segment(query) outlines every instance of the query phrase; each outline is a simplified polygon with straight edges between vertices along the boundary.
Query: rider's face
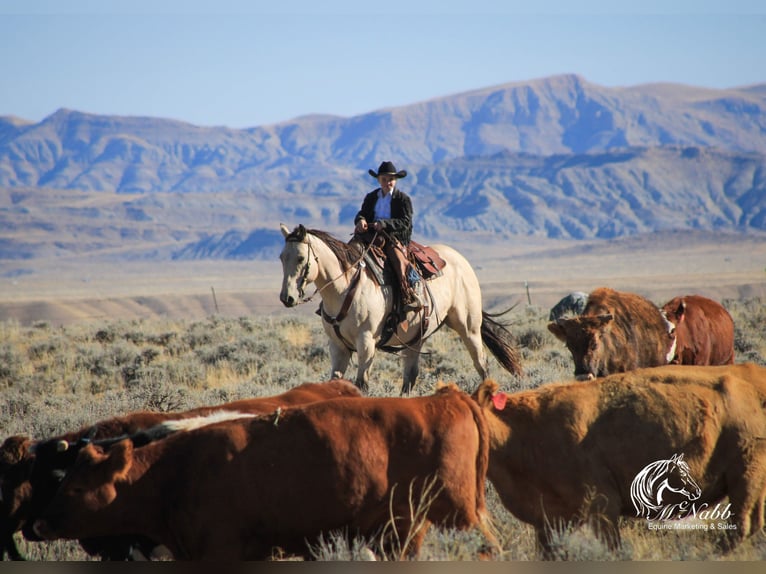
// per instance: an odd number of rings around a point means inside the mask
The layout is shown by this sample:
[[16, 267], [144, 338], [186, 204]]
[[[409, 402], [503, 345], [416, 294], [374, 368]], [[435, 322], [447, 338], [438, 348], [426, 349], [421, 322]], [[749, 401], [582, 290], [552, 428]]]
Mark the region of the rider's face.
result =
[[382, 191], [385, 193], [383, 194], [391, 193], [395, 189], [397, 177], [389, 175], [378, 175], [378, 181]]

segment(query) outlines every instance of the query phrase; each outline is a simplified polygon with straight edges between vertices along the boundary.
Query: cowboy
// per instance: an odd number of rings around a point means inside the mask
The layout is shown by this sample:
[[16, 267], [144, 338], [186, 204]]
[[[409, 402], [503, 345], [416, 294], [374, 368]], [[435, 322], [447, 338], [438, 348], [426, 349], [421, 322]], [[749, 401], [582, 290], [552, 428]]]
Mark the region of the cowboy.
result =
[[360, 210], [354, 220], [356, 233], [367, 244], [373, 232], [383, 233], [385, 240], [385, 252], [399, 281], [405, 311], [421, 309], [423, 305], [414, 285], [420, 277], [409, 262], [408, 249], [412, 233], [412, 204], [409, 196], [397, 188], [397, 180], [406, 177], [406, 170], [397, 171], [393, 163], [389, 161], [383, 161], [376, 172], [371, 169], [367, 172], [378, 181], [380, 187], [367, 194], [364, 199]]

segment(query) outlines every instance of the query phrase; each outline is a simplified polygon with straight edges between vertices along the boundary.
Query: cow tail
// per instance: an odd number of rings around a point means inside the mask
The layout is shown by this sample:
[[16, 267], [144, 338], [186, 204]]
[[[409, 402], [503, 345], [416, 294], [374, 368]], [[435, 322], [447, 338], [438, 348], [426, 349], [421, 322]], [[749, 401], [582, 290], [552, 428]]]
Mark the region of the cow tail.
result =
[[482, 310], [481, 336], [483, 342], [498, 361], [510, 374], [521, 375], [522, 371], [519, 351], [516, 347], [516, 343], [512, 334], [506, 329], [504, 325], [494, 320], [492, 315]]
[[477, 483], [476, 487], [477, 495], [477, 507], [482, 513], [486, 513], [486, 494], [485, 490], [487, 473], [489, 468], [490, 440], [489, 427], [487, 421], [477, 403], [472, 399], [466, 395], [465, 400], [470, 406], [472, 413], [479, 435], [479, 445], [476, 462], [477, 472]]
[[494, 546], [497, 551], [501, 551], [501, 546], [493, 530], [493, 524], [486, 503], [486, 482], [489, 465], [490, 447], [490, 436], [489, 425], [478, 403], [472, 398], [465, 394], [460, 394], [470, 409], [479, 435], [479, 446], [476, 459], [476, 505], [479, 522], [479, 529], [490, 544]]

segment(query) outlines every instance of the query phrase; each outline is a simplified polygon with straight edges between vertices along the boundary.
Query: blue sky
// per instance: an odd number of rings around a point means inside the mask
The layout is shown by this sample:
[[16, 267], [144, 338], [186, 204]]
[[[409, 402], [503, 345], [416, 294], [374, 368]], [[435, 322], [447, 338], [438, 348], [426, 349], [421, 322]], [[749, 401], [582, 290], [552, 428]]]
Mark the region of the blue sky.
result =
[[366, 2], [359, 0], [284, 0], [273, 2], [234, 0], [0, 0], [0, 115], [14, 115], [37, 122], [62, 107], [98, 114], [138, 115], [178, 119], [202, 126], [224, 125], [239, 128], [275, 123], [315, 112], [349, 116], [496, 85], [573, 72], [598, 85], [621, 86], [655, 82], [672, 82], [719, 88], [766, 83], [766, 3], [761, 0], [608, 0], [477, 0], [460, 2], [449, 0]]

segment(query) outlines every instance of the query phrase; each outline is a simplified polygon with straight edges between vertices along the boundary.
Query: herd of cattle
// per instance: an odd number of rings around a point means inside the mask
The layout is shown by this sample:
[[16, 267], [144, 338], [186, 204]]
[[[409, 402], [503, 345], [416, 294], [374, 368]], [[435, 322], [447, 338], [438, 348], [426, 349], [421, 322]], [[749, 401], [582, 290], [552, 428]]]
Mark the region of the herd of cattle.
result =
[[501, 552], [485, 502], [485, 480], [493, 484], [504, 506], [519, 519], [534, 527], [542, 556], [552, 553], [552, 527], [587, 522], [611, 549], [620, 547], [619, 516], [637, 516], [631, 503], [631, 482], [648, 463], [682, 454], [700, 490], [697, 505], [713, 505], [728, 497], [731, 524], [722, 541], [725, 550], [763, 529], [766, 492], [766, 366], [734, 363], [734, 328], [730, 315], [717, 303], [695, 295], [674, 299], [660, 309], [637, 295], [601, 288], [581, 298], [574, 293], [552, 310], [548, 329], [571, 350], [577, 380], [545, 384], [535, 389], [505, 395], [492, 380], [483, 381], [471, 395], [448, 383], [427, 397], [365, 397], [347, 380], [305, 383], [282, 394], [173, 413], [135, 412], [45, 440], [12, 435], [0, 447], [0, 551], [21, 560], [14, 536], [19, 530], [27, 541], [76, 539], [89, 554], [116, 561], [168, 551], [177, 560], [258, 560], [287, 555], [312, 557], [312, 547], [331, 531], [365, 537], [378, 552], [397, 557], [416, 557], [430, 524], [461, 529], [479, 528], [493, 552]]

